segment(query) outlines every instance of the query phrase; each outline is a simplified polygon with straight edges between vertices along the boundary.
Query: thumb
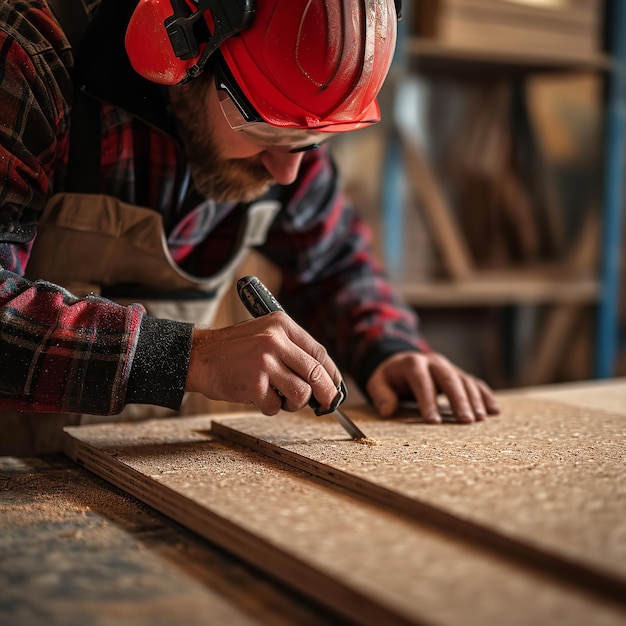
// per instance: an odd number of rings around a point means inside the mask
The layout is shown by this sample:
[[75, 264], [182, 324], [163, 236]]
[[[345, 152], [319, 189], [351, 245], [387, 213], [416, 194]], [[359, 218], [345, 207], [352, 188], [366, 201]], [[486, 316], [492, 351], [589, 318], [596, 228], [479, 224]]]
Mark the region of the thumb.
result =
[[375, 409], [381, 417], [386, 418], [394, 414], [398, 406], [399, 400], [398, 396], [392, 388], [381, 378], [371, 381], [368, 387], [368, 393]]

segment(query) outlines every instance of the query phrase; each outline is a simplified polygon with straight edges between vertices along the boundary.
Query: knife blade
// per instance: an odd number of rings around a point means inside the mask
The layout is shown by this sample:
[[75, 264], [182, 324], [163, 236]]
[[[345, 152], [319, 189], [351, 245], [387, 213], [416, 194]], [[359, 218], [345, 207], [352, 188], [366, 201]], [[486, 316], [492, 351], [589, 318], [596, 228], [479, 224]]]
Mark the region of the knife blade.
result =
[[[275, 311], [285, 311], [267, 287], [256, 276], [246, 276], [239, 279], [237, 283], [237, 292], [241, 301], [253, 317], [259, 317]], [[337, 395], [328, 409], [324, 410], [313, 395], [308, 404], [318, 416], [329, 414], [338, 422], [353, 439], [366, 439], [366, 436], [346, 414], [337, 407], [347, 398], [347, 390], [342, 380], [337, 390]]]

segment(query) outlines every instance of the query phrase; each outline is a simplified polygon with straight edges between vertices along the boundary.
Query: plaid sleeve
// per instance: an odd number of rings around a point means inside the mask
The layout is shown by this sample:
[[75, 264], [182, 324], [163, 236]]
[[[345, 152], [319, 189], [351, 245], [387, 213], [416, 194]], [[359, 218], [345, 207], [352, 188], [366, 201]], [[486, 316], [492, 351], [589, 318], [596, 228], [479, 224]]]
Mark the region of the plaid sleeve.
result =
[[39, 214], [51, 194], [62, 188], [67, 159], [71, 56], [69, 45], [42, 0], [0, 3], [0, 231], [0, 410], [19, 410], [115, 414], [130, 402], [145, 402], [177, 409], [182, 398], [191, 341], [191, 325], [150, 318], [139, 304], [124, 308], [96, 295], [79, 299], [60, 287], [43, 281], [30, 282], [23, 278]]
[[0, 406], [5, 410], [21, 410], [75, 412], [110, 414], [119, 412], [124, 405], [130, 365], [136, 344], [143, 311], [140, 307], [123, 308], [94, 297], [79, 299], [55, 285], [39, 281], [33, 284], [3, 271], [2, 276], [0, 339]]
[[94, 295], [79, 299], [60, 287], [43, 281], [29, 282], [8, 271], [1, 271], [0, 308], [0, 409], [51, 412], [75, 412], [107, 415], [120, 412], [127, 403], [136, 402], [155, 404], [177, 409], [182, 399], [191, 340], [192, 325], [149, 318], [140, 304], [124, 307]]
[[419, 333], [417, 314], [409, 307], [405, 306], [387, 278], [383, 269], [372, 252], [370, 227], [347, 201], [340, 188], [336, 168], [327, 149], [311, 152], [305, 157], [299, 182], [290, 189], [285, 209], [272, 228], [263, 252], [284, 270], [284, 278], [280, 299], [286, 310], [327, 348], [340, 367], [350, 374], [363, 389], [369, 377], [378, 364], [393, 353], [405, 350], [428, 351], [429, 347]]

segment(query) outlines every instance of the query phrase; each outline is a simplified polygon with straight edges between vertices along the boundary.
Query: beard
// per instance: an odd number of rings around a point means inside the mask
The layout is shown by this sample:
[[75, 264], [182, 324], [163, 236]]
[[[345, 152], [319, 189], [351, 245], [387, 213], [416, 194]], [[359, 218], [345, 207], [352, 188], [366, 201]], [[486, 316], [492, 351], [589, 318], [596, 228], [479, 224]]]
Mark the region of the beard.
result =
[[212, 88], [213, 77], [208, 71], [182, 85], [169, 89], [171, 109], [177, 120], [195, 189], [204, 197], [219, 202], [233, 201], [242, 202], [250, 202], [265, 194], [274, 181], [258, 157], [227, 159], [221, 155], [212, 135], [210, 121], [207, 115], [207, 90]]

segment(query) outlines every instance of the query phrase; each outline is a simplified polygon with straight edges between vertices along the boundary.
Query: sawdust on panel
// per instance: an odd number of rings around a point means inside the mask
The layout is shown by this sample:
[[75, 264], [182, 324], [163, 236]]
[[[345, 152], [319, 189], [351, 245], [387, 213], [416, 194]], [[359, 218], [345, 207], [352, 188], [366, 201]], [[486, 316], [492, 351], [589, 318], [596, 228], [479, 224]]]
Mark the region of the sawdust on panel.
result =
[[[207, 436], [210, 418], [191, 418], [157, 423], [110, 425], [69, 429], [71, 444], [68, 451], [77, 461], [195, 531], [359, 623], [409, 623], [521, 625], [547, 623], [554, 625], [621, 624], [626, 616], [624, 610], [505, 560], [374, 504], [254, 452]], [[339, 437], [324, 444], [334, 456], [340, 448], [369, 452], [378, 448], [354, 444]]]
[[291, 463], [366, 493], [374, 486], [378, 497], [387, 497], [426, 504], [530, 546], [588, 565], [626, 582], [626, 417], [612, 412], [596, 411], [522, 398], [501, 398], [503, 415], [470, 425], [453, 424], [428, 425], [414, 411], [394, 420], [376, 420], [368, 407], [353, 408], [347, 413], [368, 436], [378, 441], [378, 446], [360, 446], [345, 436], [331, 419], [312, 418], [309, 412], [265, 417], [215, 420], [214, 431], [222, 436], [279, 456], [285, 463]]
[[286, 592], [249, 573], [240, 563], [173, 524], [141, 503], [82, 470], [63, 457], [27, 458], [0, 457], [0, 571], [2, 598], [0, 602], [0, 623], [13, 626], [40, 624], [130, 624], [136, 626], [166, 624], [252, 626], [261, 623], [323, 625], [329, 616], [306, 613]]

